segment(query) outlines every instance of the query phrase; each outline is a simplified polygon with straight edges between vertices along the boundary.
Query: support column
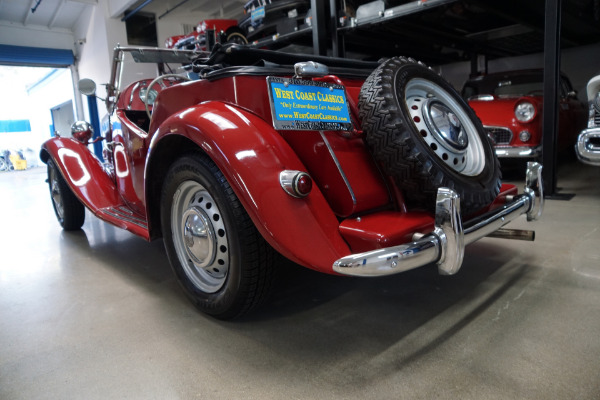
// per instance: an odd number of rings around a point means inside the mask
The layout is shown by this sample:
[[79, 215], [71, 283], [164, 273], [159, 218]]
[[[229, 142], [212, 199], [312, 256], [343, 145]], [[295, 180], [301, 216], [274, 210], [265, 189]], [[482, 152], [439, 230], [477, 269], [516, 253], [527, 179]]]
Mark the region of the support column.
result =
[[328, 18], [327, 9], [327, 2], [322, 0], [311, 0], [312, 18], [313, 55], [327, 55], [327, 42], [328, 44], [327, 29]]
[[557, 162], [557, 139], [559, 118], [558, 111], [559, 98], [558, 94], [560, 89], [559, 82], [561, 52], [560, 51], [561, 7], [561, 0], [546, 0], [545, 7], [545, 32], [544, 55], [544, 78], [543, 119], [542, 161], [544, 169], [543, 174], [544, 191], [548, 196], [552, 196], [556, 192], [557, 174], [556, 166]]

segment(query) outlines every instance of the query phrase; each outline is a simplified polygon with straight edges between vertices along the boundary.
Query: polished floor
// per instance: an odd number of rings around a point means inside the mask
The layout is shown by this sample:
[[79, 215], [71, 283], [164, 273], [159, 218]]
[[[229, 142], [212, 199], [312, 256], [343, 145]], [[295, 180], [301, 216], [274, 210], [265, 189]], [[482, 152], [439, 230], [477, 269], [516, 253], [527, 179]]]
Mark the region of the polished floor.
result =
[[559, 193], [576, 195], [570, 200], [548, 199], [542, 221], [527, 224], [524, 219], [511, 223], [511, 227], [537, 230], [535, 243], [486, 238], [469, 246], [461, 272], [451, 277], [438, 276], [434, 265], [387, 278], [365, 279], [326, 276], [292, 265], [282, 265], [277, 289], [268, 304], [242, 320], [221, 323], [198, 312], [189, 304], [172, 277], [161, 241], [149, 243], [87, 215], [83, 230], [73, 233], [62, 232], [52, 212], [43, 168], [0, 174], [0, 399], [600, 399], [600, 169], [572, 163], [559, 167]]

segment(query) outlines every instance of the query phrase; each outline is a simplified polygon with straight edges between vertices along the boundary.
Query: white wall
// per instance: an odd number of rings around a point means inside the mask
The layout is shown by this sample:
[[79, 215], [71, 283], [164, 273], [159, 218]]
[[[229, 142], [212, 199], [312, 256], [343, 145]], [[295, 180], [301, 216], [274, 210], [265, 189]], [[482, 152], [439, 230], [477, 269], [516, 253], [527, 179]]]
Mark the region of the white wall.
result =
[[[82, 22], [75, 27], [75, 33], [77, 38], [85, 38], [85, 43], [77, 46], [77, 67], [80, 78], [88, 78], [94, 80], [97, 85], [97, 97], [106, 98], [106, 90], [104, 85], [110, 81], [113, 53], [114, 49], [117, 45], [128, 46], [125, 25], [119, 14], [116, 18], [111, 18], [111, 0], [99, 0], [97, 6], [90, 9], [89, 14], [82, 18]], [[156, 67], [147, 65], [130, 70], [134, 74], [122, 76], [123, 82], [128, 82], [156, 75]], [[98, 108], [100, 119], [107, 113], [104, 101], [98, 99]], [[83, 98], [86, 120], [90, 120], [87, 110], [87, 99]]]
[[36, 47], [48, 48], [69, 49], [73, 49], [74, 37], [73, 32], [68, 30], [55, 28], [51, 30], [44, 26], [38, 26], [30, 25], [24, 26], [20, 24], [2, 21], [0, 24], [0, 44], [4, 44], [17, 46]]

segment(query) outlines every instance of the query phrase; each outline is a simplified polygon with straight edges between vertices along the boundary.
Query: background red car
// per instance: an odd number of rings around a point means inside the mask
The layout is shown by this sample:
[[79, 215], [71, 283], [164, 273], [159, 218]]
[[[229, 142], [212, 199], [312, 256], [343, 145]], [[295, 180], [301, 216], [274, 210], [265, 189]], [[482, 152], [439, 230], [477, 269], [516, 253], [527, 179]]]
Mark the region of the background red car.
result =
[[193, 50], [210, 50], [207, 44], [208, 39], [207, 34], [215, 35], [212, 43], [231, 43], [246, 44], [247, 40], [242, 30], [238, 27], [237, 20], [231, 19], [207, 19], [199, 23], [195, 31], [187, 35], [178, 35], [167, 38], [165, 42], [165, 47], [169, 48]]
[[[463, 87], [462, 94], [481, 120], [488, 135], [494, 144], [497, 156], [503, 158], [534, 159], [540, 156], [542, 147], [543, 78], [543, 69], [521, 70], [484, 75], [468, 80]], [[571, 151], [578, 135], [585, 125], [587, 116], [587, 108], [578, 98], [567, 76], [561, 73], [560, 80], [560, 91], [558, 152]]]

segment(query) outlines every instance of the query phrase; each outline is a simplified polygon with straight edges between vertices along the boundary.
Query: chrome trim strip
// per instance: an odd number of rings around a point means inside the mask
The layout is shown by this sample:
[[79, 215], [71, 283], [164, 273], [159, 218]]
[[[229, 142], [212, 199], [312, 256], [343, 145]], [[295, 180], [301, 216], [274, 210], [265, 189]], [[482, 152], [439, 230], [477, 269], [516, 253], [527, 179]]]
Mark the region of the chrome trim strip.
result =
[[131, 110], [132, 104], [134, 99], [134, 95], [140, 84], [140, 82], [137, 82], [132, 89], [131, 92], [128, 107], [127, 105], [127, 110]]
[[350, 185], [349, 181], [340, 164], [329, 142], [326, 138], [323, 131], [319, 131], [320, 134], [339, 172], [350, 193], [354, 207], [357, 203], [356, 197]]
[[533, 158], [541, 156], [542, 152], [542, 146], [528, 147], [495, 147], [496, 155], [500, 158]]
[[101, 210], [102, 212], [115, 218], [124, 221], [132, 223], [142, 228], [147, 229], [148, 227], [146, 221], [142, 219], [132, 215], [127, 215], [122, 209], [115, 207], [106, 208]]
[[423, 236], [413, 235], [418, 239], [410, 243], [346, 256], [333, 262], [333, 270], [341, 274], [362, 277], [391, 275], [426, 265], [437, 261], [439, 272], [443, 274], [455, 274], [459, 269], [463, 261], [464, 246], [490, 234], [523, 214], [531, 215], [536, 218], [540, 218], [543, 208], [543, 194], [540, 183], [542, 166], [537, 163], [528, 163], [527, 175], [536, 177], [527, 180], [524, 194], [516, 196], [503, 206], [465, 223], [463, 229], [460, 216], [458, 196], [453, 190], [446, 188], [439, 188], [436, 205], [435, 230]]
[[578, 159], [583, 163], [595, 166], [600, 166], [600, 146], [595, 145], [590, 142], [593, 138], [600, 140], [600, 127], [584, 129], [579, 135], [575, 147]]

